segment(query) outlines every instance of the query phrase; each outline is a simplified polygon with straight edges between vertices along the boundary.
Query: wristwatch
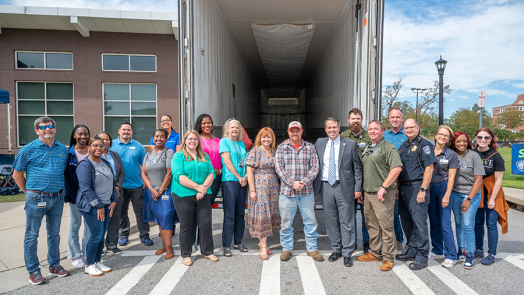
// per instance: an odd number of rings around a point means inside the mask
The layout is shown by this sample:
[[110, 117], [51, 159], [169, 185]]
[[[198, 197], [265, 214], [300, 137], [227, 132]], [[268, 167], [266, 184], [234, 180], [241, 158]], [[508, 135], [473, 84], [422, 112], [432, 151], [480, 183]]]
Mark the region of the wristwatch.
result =
[[421, 192], [425, 192], [428, 190], [426, 188], [422, 187], [420, 189]]
[[469, 197], [466, 197], [466, 201], [467, 200], [471, 202], [473, 200]]

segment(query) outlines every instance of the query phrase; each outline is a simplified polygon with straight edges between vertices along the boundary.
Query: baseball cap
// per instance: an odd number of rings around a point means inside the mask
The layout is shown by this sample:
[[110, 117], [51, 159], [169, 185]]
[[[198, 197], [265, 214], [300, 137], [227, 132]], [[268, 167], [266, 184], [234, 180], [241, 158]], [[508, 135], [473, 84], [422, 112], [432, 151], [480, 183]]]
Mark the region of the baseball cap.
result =
[[302, 129], [302, 126], [300, 122], [296, 121], [291, 121], [293, 122], [289, 123], [288, 128], [289, 131], [292, 128], [296, 128], [294, 127], [301, 129]]

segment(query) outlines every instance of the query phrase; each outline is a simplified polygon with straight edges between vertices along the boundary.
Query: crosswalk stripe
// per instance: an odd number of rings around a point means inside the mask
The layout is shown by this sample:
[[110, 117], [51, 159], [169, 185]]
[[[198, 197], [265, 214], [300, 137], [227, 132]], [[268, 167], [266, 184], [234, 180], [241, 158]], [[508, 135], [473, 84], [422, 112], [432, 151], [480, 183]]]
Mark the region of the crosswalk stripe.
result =
[[440, 279], [444, 283], [457, 294], [472, 295], [479, 295], [476, 292], [463, 282], [460, 280], [450, 272], [441, 266], [440, 264], [433, 260], [428, 260], [428, 269]]
[[304, 292], [307, 295], [319, 295], [326, 294], [325, 290], [322, 283], [320, 276], [316, 267], [314, 261], [311, 257], [296, 256], [296, 260], [298, 265], [301, 278], [303, 286]]
[[113, 287], [106, 295], [118, 295], [125, 294], [131, 290], [155, 263], [159, 260], [161, 256], [145, 256], [136, 266], [115, 285]]
[[522, 260], [517, 256], [508, 256], [504, 259], [508, 262], [524, 270], [524, 261]]
[[179, 257], [173, 265], [151, 292], [148, 294], [153, 295], [159, 295], [170, 294], [174, 289], [178, 283], [189, 267], [182, 264], [183, 258]]
[[260, 290], [259, 295], [276, 295], [280, 294], [280, 257], [277, 255], [272, 255], [269, 259], [263, 262], [262, 275], [261, 274]]
[[428, 294], [435, 295], [435, 293], [415, 274], [403, 263], [399, 261], [395, 261], [394, 265], [393, 270], [397, 275], [411, 291], [414, 294], [420, 295], [424, 295]]

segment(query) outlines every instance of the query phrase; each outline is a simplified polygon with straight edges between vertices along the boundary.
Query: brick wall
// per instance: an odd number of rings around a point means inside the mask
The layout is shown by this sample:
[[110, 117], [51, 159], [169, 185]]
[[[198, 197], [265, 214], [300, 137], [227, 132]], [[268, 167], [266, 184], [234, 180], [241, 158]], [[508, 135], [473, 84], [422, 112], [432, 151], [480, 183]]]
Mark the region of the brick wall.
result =
[[[166, 112], [172, 116], [175, 130], [179, 130], [178, 57], [178, 43], [173, 35], [91, 32], [89, 37], [85, 38], [75, 31], [43, 30], [10, 29], [2, 28], [0, 36], [0, 88], [10, 92], [11, 108], [10, 112], [12, 129], [11, 133], [13, 154], [18, 151], [16, 108], [16, 81], [61, 81], [74, 83], [75, 124], [84, 124], [88, 126], [93, 134], [103, 129], [103, 115], [102, 82], [131, 83], [157, 83], [157, 119]], [[15, 69], [15, 50], [42, 51], [60, 51], [73, 53], [73, 71], [55, 70]], [[157, 73], [120, 72], [102, 72], [101, 53], [150, 54], [157, 55]], [[0, 105], [0, 153], [7, 153], [8, 149], [7, 136], [7, 112], [6, 105]], [[61, 130], [57, 131], [70, 133], [70, 130]], [[112, 134], [114, 138], [119, 135]]]

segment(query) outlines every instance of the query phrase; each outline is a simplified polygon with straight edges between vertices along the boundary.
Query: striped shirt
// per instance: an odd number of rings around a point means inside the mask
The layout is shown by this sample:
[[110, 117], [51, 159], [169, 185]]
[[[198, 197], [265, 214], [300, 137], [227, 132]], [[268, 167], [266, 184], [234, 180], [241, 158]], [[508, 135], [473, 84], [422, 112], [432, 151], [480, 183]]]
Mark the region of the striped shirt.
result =
[[[288, 139], [278, 146], [275, 156], [275, 169], [282, 182], [280, 192], [288, 197], [299, 197], [309, 195], [313, 193], [313, 189], [312, 184], [319, 172], [319, 160], [314, 145], [303, 140], [301, 144], [297, 150]], [[297, 191], [292, 188], [292, 184], [296, 181], [301, 181], [305, 183], [304, 189]]]
[[55, 140], [54, 144], [50, 147], [39, 139], [37, 139], [21, 148], [16, 157], [13, 167], [18, 172], [26, 171], [26, 189], [48, 193], [56, 193], [64, 188], [64, 173], [66, 168], [68, 156], [68, 150], [64, 145]]

